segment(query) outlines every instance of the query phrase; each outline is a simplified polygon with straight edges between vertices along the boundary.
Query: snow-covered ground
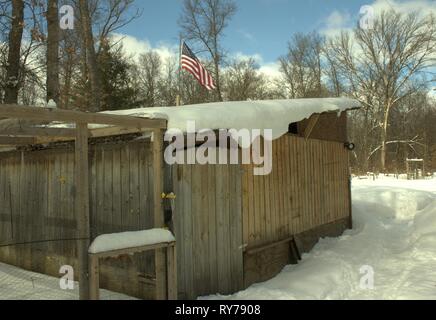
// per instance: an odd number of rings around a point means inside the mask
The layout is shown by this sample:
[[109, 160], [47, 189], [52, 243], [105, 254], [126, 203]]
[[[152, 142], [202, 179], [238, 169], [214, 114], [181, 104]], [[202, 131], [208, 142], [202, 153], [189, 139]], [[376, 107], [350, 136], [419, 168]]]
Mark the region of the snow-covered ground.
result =
[[[427, 299], [436, 299], [436, 180], [408, 181], [382, 177], [375, 181], [354, 179], [353, 187], [354, 230], [347, 231], [342, 237], [335, 239], [322, 239], [310, 254], [306, 254], [299, 265], [286, 267], [277, 277], [264, 283], [254, 285], [246, 290], [229, 297], [217, 296], [207, 297], [207, 299]], [[368, 279], [374, 271], [374, 289], [368, 289]]]
[[[354, 179], [353, 187], [354, 229], [346, 232], [342, 237], [333, 239], [322, 239], [310, 254], [306, 254], [299, 265], [286, 267], [277, 277], [264, 283], [254, 285], [246, 290], [228, 297], [212, 296], [206, 299], [436, 299], [436, 180], [407, 181], [381, 177], [377, 181]], [[22, 270], [0, 263], [0, 299], [78, 299], [77, 283], [74, 291], [60, 290], [59, 279]], [[367, 280], [371, 270], [374, 270], [374, 289], [361, 288], [362, 277]], [[102, 290], [102, 299], [126, 299], [130, 297]], [[362, 266], [365, 273], [360, 274]]]
[[[0, 263], [0, 300], [78, 300], [79, 296], [79, 290], [78, 283], [75, 283], [74, 290], [62, 290], [60, 287], [60, 279], [36, 273], [23, 270], [15, 267]], [[117, 293], [112, 292], [105, 290], [101, 290], [101, 300], [124, 300], [133, 299], [133, 298]]]

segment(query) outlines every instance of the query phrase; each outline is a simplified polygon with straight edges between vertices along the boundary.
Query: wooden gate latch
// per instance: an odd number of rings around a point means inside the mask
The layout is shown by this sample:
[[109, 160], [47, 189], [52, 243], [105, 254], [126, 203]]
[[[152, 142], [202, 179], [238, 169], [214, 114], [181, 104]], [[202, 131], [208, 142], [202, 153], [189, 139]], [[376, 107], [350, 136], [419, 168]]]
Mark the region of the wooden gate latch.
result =
[[161, 196], [162, 198], [163, 199], [175, 200], [177, 198], [175, 194], [172, 192], [168, 194], [164, 193], [163, 192]]

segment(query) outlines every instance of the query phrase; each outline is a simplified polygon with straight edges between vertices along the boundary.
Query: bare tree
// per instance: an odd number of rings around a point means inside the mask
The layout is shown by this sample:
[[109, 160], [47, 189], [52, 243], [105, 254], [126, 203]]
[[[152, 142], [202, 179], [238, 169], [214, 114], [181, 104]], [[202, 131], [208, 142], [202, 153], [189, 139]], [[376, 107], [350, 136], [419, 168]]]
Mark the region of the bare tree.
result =
[[8, 14], [10, 11], [11, 1], [5, 0], [0, 0], [0, 41], [5, 42], [7, 41], [7, 36], [10, 29], [9, 14]]
[[137, 73], [139, 83], [142, 94], [144, 98], [143, 101], [144, 105], [148, 107], [153, 107], [157, 105], [159, 99], [158, 96], [158, 85], [161, 78], [161, 67], [162, 63], [160, 57], [156, 52], [151, 51], [143, 54], [139, 57], [139, 61]]
[[47, 93], [47, 101], [53, 99], [58, 105], [60, 102], [59, 72], [59, 46], [60, 36], [58, 10], [58, 0], [48, 0], [47, 17], [47, 77], [46, 81]]
[[178, 65], [178, 61], [175, 59], [170, 57], [164, 61], [162, 74], [160, 82], [158, 83], [159, 93], [159, 105], [164, 106], [172, 106], [176, 100], [179, 92], [179, 87], [178, 78], [179, 74]]
[[251, 58], [247, 60], [235, 61], [231, 63], [224, 74], [225, 92], [226, 90], [227, 99], [231, 101], [245, 101], [249, 99], [254, 100], [261, 100], [267, 95], [264, 76], [259, 72], [254, 59]]
[[179, 23], [182, 29], [183, 36], [187, 39], [198, 43], [200, 47], [209, 53], [213, 62], [214, 70], [214, 76], [217, 88], [217, 99], [222, 102], [223, 99], [221, 90], [220, 71], [220, 67], [223, 62], [224, 52], [221, 46], [221, 40], [224, 34], [224, 31], [237, 9], [235, 2], [232, 0], [184, 0], [183, 11]]
[[60, 60], [59, 64], [60, 72], [60, 107], [67, 109], [74, 109], [73, 100], [77, 100], [74, 90], [74, 86], [83, 79], [80, 67], [81, 65], [81, 53], [80, 51], [81, 47], [78, 33], [69, 31], [61, 32], [60, 51]]
[[[142, 11], [138, 9], [132, 11], [132, 6], [135, 0], [94, 0], [94, 5], [91, 12], [92, 22], [95, 27], [99, 41], [103, 41], [109, 37], [113, 33], [130, 23], [141, 16]], [[97, 54], [99, 54], [102, 46], [99, 46]], [[113, 45], [117, 45], [115, 42]]]
[[324, 95], [325, 91], [322, 84], [322, 52], [324, 44], [324, 38], [315, 32], [307, 35], [298, 33], [294, 35], [293, 39], [288, 45], [288, 53], [279, 59], [281, 72], [288, 88], [288, 93], [291, 98], [301, 98], [320, 97]]
[[21, 47], [24, 25], [24, 1], [20, 0], [12, 1], [12, 13], [11, 26], [9, 34], [8, 49], [8, 57], [6, 69], [5, 102], [6, 103], [16, 104], [18, 101], [20, 64], [21, 54]]
[[95, 112], [100, 110], [101, 94], [102, 94], [101, 83], [97, 61], [97, 54], [96, 54], [94, 38], [92, 27], [90, 11], [89, 10], [89, 4], [87, 0], [79, 0], [79, 6], [81, 21], [81, 26], [83, 41], [84, 48], [83, 49], [83, 54], [85, 54], [86, 70], [88, 74], [90, 82], [91, 94], [91, 99], [92, 103], [89, 109]]
[[[373, 124], [368, 123], [366, 128], [379, 132], [378, 145], [374, 146], [373, 150], [377, 150], [380, 157], [380, 169], [384, 170], [386, 166], [386, 160], [387, 146], [391, 144], [388, 138], [391, 111], [404, 99], [419, 90], [425, 89], [429, 82], [425, 75], [435, 62], [434, 55], [436, 48], [436, 22], [432, 14], [422, 18], [413, 13], [406, 16], [395, 12], [382, 12], [375, 21], [373, 30], [366, 30], [356, 27], [353, 42], [348, 34], [343, 34], [329, 43], [330, 58], [343, 76], [348, 87], [348, 91], [365, 106], [365, 112], [371, 113], [375, 120]], [[358, 46], [355, 49], [354, 43]], [[371, 150], [370, 154], [374, 154]]]

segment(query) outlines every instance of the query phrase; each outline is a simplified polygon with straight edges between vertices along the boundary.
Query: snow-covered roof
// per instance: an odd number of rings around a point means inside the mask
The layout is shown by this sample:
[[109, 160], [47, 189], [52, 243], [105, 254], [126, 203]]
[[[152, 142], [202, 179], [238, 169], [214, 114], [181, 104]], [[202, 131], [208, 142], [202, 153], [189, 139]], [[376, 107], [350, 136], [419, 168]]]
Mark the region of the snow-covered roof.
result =
[[338, 112], [339, 116], [343, 111], [360, 108], [360, 103], [355, 100], [347, 98], [321, 98], [315, 99], [273, 100], [213, 103], [181, 106], [182, 107], [167, 107], [145, 108], [106, 112], [112, 114], [125, 115], [155, 119], [164, 119], [168, 120], [168, 130], [177, 129], [187, 133], [187, 123], [194, 120], [197, 131], [208, 129], [216, 130], [221, 129], [258, 129], [262, 130], [269, 129], [273, 130], [273, 139], [277, 139], [288, 132], [289, 123], [299, 122], [310, 117], [314, 114], [319, 114], [327, 112]]

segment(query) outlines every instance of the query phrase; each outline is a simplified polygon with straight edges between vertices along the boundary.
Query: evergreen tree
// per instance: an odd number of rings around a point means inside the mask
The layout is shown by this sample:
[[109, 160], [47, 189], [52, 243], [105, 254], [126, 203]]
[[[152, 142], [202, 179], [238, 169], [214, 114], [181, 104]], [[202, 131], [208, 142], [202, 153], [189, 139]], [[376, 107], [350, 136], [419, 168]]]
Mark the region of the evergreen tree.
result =
[[135, 89], [130, 80], [129, 72], [132, 67], [132, 65], [124, 55], [122, 52], [122, 46], [119, 45], [115, 46], [111, 45], [110, 40], [102, 40], [100, 53], [98, 57], [98, 64], [100, 73], [102, 76], [102, 93], [101, 110], [116, 110], [134, 108], [139, 106], [138, 99], [137, 101], [138, 93], [136, 89]]

